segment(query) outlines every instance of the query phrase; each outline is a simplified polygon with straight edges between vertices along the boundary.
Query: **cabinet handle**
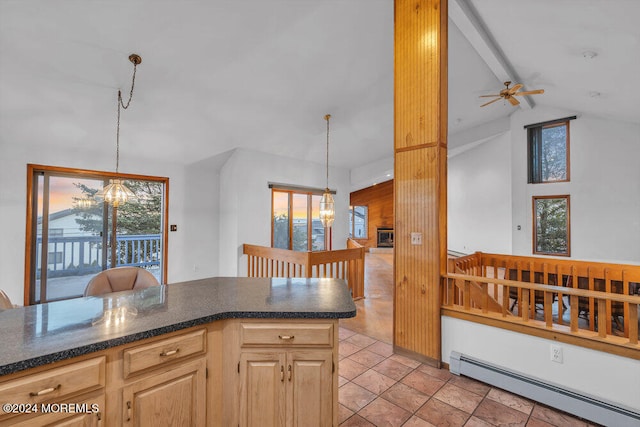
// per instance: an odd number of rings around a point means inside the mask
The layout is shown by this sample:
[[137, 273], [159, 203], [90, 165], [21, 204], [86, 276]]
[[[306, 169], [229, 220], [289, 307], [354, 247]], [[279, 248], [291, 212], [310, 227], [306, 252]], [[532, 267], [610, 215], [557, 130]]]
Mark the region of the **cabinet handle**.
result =
[[284, 382], [284, 368], [281, 364], [280, 377], [281, 375], [281, 382]]
[[290, 365], [288, 365], [288, 381], [291, 381], [292, 377], [292, 366]]
[[127, 409], [127, 422], [131, 420], [131, 401], [127, 401], [126, 403]]
[[282, 340], [292, 340], [296, 337], [293, 335], [279, 335], [279, 338]]
[[179, 351], [179, 347], [178, 349], [167, 351], [162, 351], [164, 352], [160, 353], [160, 356], [164, 357], [173, 355], [178, 353]]
[[61, 387], [61, 384], [58, 384], [57, 386], [41, 390], [37, 392], [31, 392], [28, 394], [32, 397], [40, 396], [48, 394], [53, 392], [57, 390]]

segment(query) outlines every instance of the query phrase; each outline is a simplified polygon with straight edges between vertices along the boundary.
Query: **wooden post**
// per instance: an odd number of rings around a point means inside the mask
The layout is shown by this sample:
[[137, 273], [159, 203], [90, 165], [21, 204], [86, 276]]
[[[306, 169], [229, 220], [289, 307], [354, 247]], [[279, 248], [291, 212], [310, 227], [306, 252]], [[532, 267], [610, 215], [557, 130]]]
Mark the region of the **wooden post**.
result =
[[[439, 367], [441, 359], [440, 303], [440, 277], [446, 272], [447, 252], [446, 186], [447, 176], [447, 0], [395, 0], [395, 54], [394, 75], [395, 103], [394, 158], [395, 240], [394, 263], [395, 268], [394, 317], [394, 348], [420, 356], [427, 362]], [[412, 244], [412, 233], [421, 233], [421, 244]]]

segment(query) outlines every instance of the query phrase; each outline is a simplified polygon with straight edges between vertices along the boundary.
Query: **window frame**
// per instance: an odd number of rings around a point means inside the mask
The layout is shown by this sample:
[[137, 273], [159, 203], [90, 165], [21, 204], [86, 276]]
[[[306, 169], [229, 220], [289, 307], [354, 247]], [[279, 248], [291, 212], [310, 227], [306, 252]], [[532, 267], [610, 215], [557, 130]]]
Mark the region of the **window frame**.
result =
[[[270, 184], [271, 194], [271, 242], [270, 246], [274, 248], [275, 236], [274, 217], [275, 193], [288, 193], [288, 199], [288, 246], [287, 250], [293, 250], [294, 229], [293, 222], [293, 215], [292, 211], [294, 195], [305, 195], [307, 198], [307, 251], [311, 252], [326, 251], [328, 245], [326, 236], [325, 235], [324, 248], [319, 250], [313, 250], [313, 196], [321, 197], [324, 190], [292, 186], [278, 186], [274, 184]], [[331, 227], [328, 231], [331, 234]], [[325, 228], [325, 233], [327, 232]]]
[[[545, 184], [563, 182], [570, 182], [570, 121], [577, 117], [570, 117], [524, 126], [527, 131], [527, 179], [529, 184]], [[564, 126], [566, 130], [565, 145], [565, 179], [543, 180], [542, 173], [542, 164], [541, 160], [542, 154], [542, 130], [547, 129]]]
[[32, 244], [37, 229], [37, 220], [34, 214], [34, 203], [37, 198], [37, 192], [35, 176], [41, 173], [64, 176], [74, 176], [98, 179], [112, 179], [135, 180], [159, 182], [163, 184], [164, 188], [162, 214], [163, 218], [162, 229], [163, 260], [162, 265], [162, 277], [163, 283], [167, 279], [169, 258], [168, 243], [169, 205], [169, 178], [145, 175], [120, 173], [45, 165], [35, 164], [27, 164], [26, 191], [27, 203], [25, 225], [26, 223], [25, 237], [24, 292], [23, 304], [26, 306], [31, 305], [31, 287], [32, 269], [35, 264], [35, 249]]
[[[369, 240], [369, 210], [368, 205], [349, 205], [350, 214], [349, 219], [350, 219], [349, 234], [349, 238], [356, 240]], [[355, 227], [355, 221], [352, 219], [355, 217], [354, 213], [356, 208], [360, 207], [364, 207], [366, 209], [365, 218], [365, 235], [362, 237], [354, 237]]]
[[[532, 196], [532, 250], [533, 254], [538, 255], [558, 256], [571, 257], [571, 218], [570, 199], [570, 195], [565, 194], [563, 195], [550, 195]], [[562, 199], [566, 200], [566, 237], [567, 245], [566, 252], [550, 252], [538, 251], [538, 234], [537, 207], [536, 202], [539, 200], [547, 200], [550, 199]]]

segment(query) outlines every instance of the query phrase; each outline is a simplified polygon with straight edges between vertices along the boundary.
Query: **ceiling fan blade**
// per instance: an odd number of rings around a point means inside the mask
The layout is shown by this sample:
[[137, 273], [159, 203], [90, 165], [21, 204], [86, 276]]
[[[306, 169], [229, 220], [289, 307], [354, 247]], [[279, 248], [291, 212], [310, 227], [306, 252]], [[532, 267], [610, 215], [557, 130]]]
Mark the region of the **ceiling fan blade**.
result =
[[523, 87], [523, 85], [521, 84], [517, 84], [512, 87], [508, 89], [508, 91], [511, 95], [512, 94], [516, 93], [519, 89]]
[[524, 91], [523, 91], [515, 93], [514, 95], [521, 96], [526, 95], [543, 94], [544, 92], [543, 88], [538, 90]]
[[500, 100], [501, 98], [499, 97], [495, 99], [486, 103], [481, 105], [480, 107], [484, 107], [485, 106], [493, 103]]
[[498, 94], [491, 94], [487, 95], [481, 95], [478, 97], [499, 97], [502, 95]]
[[516, 106], [520, 104], [520, 103], [517, 99], [513, 97], [509, 97], [508, 99], [510, 103], [514, 106]]

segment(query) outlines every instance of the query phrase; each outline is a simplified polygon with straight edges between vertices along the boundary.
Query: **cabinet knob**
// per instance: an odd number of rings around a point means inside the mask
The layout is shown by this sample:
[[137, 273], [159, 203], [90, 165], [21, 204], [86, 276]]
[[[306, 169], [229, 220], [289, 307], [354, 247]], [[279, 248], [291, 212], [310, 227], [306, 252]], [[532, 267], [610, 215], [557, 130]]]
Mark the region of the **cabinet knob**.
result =
[[49, 388], [44, 389], [37, 392], [30, 392], [29, 395], [33, 397], [45, 395], [53, 392], [57, 390], [61, 387], [61, 384], [58, 384], [57, 386]]
[[284, 382], [284, 367], [281, 365], [280, 373], [281, 381], [282, 382]]
[[291, 381], [292, 377], [292, 366], [290, 365], [288, 365], [288, 381]]

